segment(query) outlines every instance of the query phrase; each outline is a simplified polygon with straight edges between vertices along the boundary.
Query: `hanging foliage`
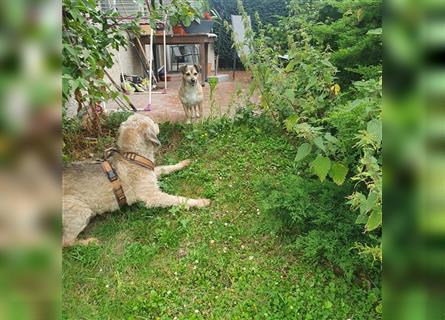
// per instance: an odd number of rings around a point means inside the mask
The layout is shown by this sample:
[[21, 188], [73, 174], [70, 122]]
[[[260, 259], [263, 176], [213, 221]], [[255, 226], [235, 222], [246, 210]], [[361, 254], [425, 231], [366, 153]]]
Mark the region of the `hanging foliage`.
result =
[[62, 41], [63, 47], [62, 51], [63, 61], [62, 77], [63, 85], [63, 105], [65, 109], [70, 98], [74, 97], [77, 103], [77, 111], [86, 113], [90, 133], [98, 136], [101, 132], [100, 117], [100, 103], [118, 96], [119, 92], [110, 87], [108, 83], [104, 81], [104, 70], [113, 66], [113, 50], [117, 50], [121, 47], [126, 47], [128, 41], [125, 35], [126, 31], [137, 33], [139, 28], [135, 20], [124, 21], [120, 19], [118, 13], [110, 10], [106, 11], [99, 10], [95, 0], [63, 0], [62, 10], [63, 20], [63, 36]]

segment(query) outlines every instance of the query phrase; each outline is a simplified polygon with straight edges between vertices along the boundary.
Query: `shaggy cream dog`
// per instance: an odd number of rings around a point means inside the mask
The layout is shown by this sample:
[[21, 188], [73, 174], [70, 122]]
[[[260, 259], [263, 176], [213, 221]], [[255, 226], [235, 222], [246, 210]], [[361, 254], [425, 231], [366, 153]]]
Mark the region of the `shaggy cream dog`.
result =
[[182, 75], [182, 79], [179, 91], [179, 98], [183, 106], [185, 114], [187, 119], [187, 123], [191, 123], [192, 118], [198, 118], [202, 116], [203, 112], [203, 90], [198, 78], [201, 71], [201, 66], [197, 65], [185, 65], [180, 68]]
[[[72, 245], [79, 234], [88, 224], [93, 216], [120, 209], [112, 189], [112, 185], [103, 171], [100, 163], [83, 163], [75, 163], [64, 169], [63, 176], [63, 242], [64, 246]], [[158, 166], [151, 170], [130, 162], [123, 158], [120, 154], [116, 153], [108, 160], [113, 166], [120, 180], [129, 205], [139, 201], [143, 202], [146, 207], [162, 207], [182, 205], [188, 207], [204, 207], [210, 204], [209, 199], [191, 199], [179, 196], [170, 195], [161, 191], [158, 185], [158, 176], [165, 174], [169, 174], [185, 167], [191, 163], [188, 159], [174, 165]], [[132, 152], [149, 159], [154, 163], [154, 151], [161, 144], [157, 138], [159, 127], [148, 116], [134, 114], [121, 124], [117, 145], [120, 152]], [[92, 239], [88, 239], [78, 242], [87, 243]]]

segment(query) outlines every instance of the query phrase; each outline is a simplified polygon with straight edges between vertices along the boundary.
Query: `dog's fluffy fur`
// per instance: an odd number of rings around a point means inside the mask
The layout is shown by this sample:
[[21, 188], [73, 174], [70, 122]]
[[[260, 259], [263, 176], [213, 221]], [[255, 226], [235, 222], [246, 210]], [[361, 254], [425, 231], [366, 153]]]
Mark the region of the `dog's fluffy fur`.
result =
[[[87, 225], [90, 219], [96, 215], [117, 210], [119, 207], [112, 190], [112, 186], [103, 171], [100, 163], [83, 163], [75, 163], [64, 169], [63, 176], [63, 242], [64, 246], [72, 245], [79, 234]], [[129, 205], [139, 201], [143, 202], [146, 207], [164, 207], [178, 205], [184, 205], [188, 207], [204, 207], [210, 204], [209, 199], [192, 199], [167, 194], [161, 191], [158, 185], [158, 179], [160, 175], [172, 173], [185, 167], [191, 163], [188, 159], [174, 165], [164, 166], [157, 166], [154, 171], [142, 167], [124, 160], [118, 153], [109, 159], [118, 174]], [[134, 152], [149, 159], [154, 162], [154, 151], [160, 144], [157, 138], [159, 127], [147, 116], [136, 114], [128, 118], [120, 127], [117, 145], [121, 152]], [[88, 239], [82, 242], [89, 243]]]
[[191, 122], [192, 118], [197, 118], [201, 117], [203, 112], [202, 108], [203, 98], [203, 91], [201, 86], [199, 82], [199, 75], [201, 71], [201, 67], [198, 65], [185, 65], [180, 68], [182, 75], [182, 79], [179, 91], [179, 98], [183, 106], [187, 121], [187, 124]]

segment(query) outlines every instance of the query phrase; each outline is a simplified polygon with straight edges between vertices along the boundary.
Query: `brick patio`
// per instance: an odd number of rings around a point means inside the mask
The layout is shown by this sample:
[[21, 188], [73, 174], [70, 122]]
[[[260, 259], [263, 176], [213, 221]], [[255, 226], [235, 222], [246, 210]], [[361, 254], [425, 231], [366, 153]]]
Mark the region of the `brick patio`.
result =
[[[153, 90], [151, 111], [146, 112], [142, 111], [140, 112], [148, 115], [157, 122], [185, 122], [185, 115], [181, 104], [178, 97], [178, 93], [181, 79], [179, 73], [171, 74], [172, 78], [168, 83], [167, 94], [157, 93], [163, 90]], [[230, 80], [218, 83], [215, 94], [216, 108], [215, 116], [222, 114], [229, 114], [235, 111], [239, 106], [239, 99], [236, 94], [238, 90], [245, 91], [250, 81], [250, 73], [243, 71], [236, 71], [235, 80], [232, 79], [232, 71], [229, 72], [220, 72], [220, 74], [230, 74]], [[148, 105], [148, 93], [135, 93], [128, 96], [138, 110], [142, 110]], [[204, 117], [210, 116], [209, 86], [206, 82], [204, 89], [204, 102], [203, 109]], [[107, 106], [107, 110], [116, 110], [118, 107], [115, 102], [110, 101]], [[163, 82], [159, 84], [162, 89]]]

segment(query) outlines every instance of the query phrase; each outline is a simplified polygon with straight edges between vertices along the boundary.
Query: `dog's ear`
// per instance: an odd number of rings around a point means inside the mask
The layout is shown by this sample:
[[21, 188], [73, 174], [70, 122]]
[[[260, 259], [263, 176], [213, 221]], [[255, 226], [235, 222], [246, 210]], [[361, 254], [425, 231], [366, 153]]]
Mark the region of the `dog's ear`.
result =
[[180, 67], [179, 70], [182, 74], [185, 74], [187, 69], [187, 65], [184, 65]]
[[162, 145], [161, 144], [157, 137], [157, 133], [153, 128], [149, 128], [146, 132], [146, 136], [148, 140], [152, 142], [154, 145], [158, 146]]
[[201, 67], [199, 64], [195, 64], [194, 67], [197, 71], [199, 73], [201, 73], [202, 68]]

